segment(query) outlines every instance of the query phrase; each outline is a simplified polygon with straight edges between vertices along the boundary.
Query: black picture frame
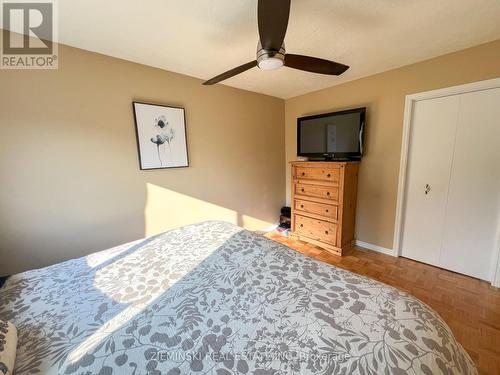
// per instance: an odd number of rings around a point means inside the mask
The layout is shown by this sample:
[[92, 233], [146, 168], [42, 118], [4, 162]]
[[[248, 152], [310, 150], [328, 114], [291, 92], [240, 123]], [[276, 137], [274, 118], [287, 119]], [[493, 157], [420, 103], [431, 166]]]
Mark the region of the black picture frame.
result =
[[[148, 102], [138, 101], [134, 100], [132, 103], [132, 112], [133, 112], [139, 167], [140, 170], [153, 170], [166, 169], [185, 168], [189, 167], [189, 157], [187, 133], [187, 128], [186, 111], [184, 107]], [[156, 144], [160, 166], [155, 166], [148, 157], [151, 150], [147, 153], [141, 146], [149, 145], [146, 134], [141, 134], [144, 126], [154, 127], [152, 123], [142, 124], [141, 114], [138, 114], [138, 106], [143, 106], [156, 108], [160, 117], [161, 108], [172, 110], [177, 110], [182, 112], [183, 120], [181, 124], [183, 128], [182, 135], [184, 139], [183, 147], [185, 154], [185, 162], [178, 165], [175, 163], [166, 163], [163, 166], [163, 161], [160, 154], [160, 147], [166, 148], [165, 142], [171, 148], [172, 138], [167, 142], [164, 141], [160, 146], [160, 136], [162, 129], [157, 129], [158, 133], [157, 138], [154, 142], [152, 137], [151, 140], [150, 138], [151, 144]], [[168, 127], [171, 122], [167, 121], [164, 126]], [[176, 128], [180, 125], [176, 124]], [[147, 157], [148, 161], [144, 161]]]

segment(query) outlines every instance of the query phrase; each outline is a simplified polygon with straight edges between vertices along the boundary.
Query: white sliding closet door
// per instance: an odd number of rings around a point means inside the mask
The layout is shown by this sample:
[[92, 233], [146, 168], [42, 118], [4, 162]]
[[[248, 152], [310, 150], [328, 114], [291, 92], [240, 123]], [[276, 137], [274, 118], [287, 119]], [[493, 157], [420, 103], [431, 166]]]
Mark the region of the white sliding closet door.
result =
[[454, 138], [459, 101], [457, 96], [428, 100], [423, 100], [415, 103], [412, 116], [412, 131], [409, 152], [407, 179], [406, 206], [403, 231], [403, 256], [434, 265], [439, 265], [442, 237], [445, 219], [448, 188], [453, 154]]
[[492, 256], [496, 245], [499, 222], [500, 204], [500, 89], [492, 89], [460, 95], [460, 103], [456, 138], [448, 198], [446, 221], [440, 263], [442, 267], [489, 281], [492, 264]]
[[467, 93], [419, 101], [414, 104], [411, 122], [411, 131], [408, 156], [405, 205], [403, 209], [401, 247], [403, 256], [489, 281], [493, 265], [493, 256], [498, 245], [500, 206], [500, 88]]

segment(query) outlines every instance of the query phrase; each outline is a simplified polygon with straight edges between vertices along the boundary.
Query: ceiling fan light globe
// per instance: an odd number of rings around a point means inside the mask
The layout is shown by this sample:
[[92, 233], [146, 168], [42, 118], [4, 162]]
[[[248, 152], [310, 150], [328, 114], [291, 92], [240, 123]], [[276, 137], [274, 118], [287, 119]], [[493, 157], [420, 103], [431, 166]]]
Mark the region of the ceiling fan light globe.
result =
[[263, 70], [274, 70], [279, 68], [283, 66], [284, 64], [283, 60], [279, 58], [274, 57], [270, 57], [262, 60], [258, 62], [258, 67]]

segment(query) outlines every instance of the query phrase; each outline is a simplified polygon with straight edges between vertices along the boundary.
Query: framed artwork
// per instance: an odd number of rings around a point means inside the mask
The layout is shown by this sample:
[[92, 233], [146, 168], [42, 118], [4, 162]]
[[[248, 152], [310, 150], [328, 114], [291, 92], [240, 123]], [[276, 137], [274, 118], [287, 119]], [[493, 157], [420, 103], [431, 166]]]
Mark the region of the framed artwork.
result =
[[188, 156], [186, 131], [185, 112], [184, 108], [138, 102], [133, 102], [134, 117], [135, 123], [140, 169], [142, 170], [185, 167], [189, 167]]

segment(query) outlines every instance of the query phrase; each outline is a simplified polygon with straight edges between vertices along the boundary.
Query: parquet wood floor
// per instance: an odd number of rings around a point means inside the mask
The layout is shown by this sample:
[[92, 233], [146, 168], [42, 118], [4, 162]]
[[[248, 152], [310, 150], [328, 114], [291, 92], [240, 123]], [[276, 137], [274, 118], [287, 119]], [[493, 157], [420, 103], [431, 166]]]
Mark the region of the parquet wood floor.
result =
[[372, 278], [406, 291], [427, 304], [437, 311], [450, 327], [457, 339], [468, 352], [477, 365], [480, 374], [500, 375], [500, 289], [492, 287], [490, 283], [401, 257], [394, 257], [358, 247], [353, 248], [346, 256], [341, 257], [332, 255], [317, 247], [272, 232], [264, 235], [295, 250], [335, 266]]

